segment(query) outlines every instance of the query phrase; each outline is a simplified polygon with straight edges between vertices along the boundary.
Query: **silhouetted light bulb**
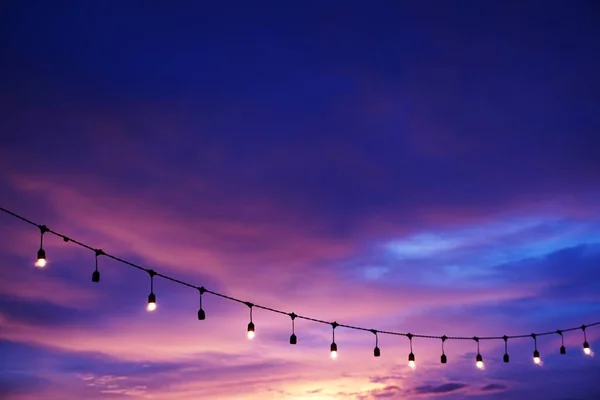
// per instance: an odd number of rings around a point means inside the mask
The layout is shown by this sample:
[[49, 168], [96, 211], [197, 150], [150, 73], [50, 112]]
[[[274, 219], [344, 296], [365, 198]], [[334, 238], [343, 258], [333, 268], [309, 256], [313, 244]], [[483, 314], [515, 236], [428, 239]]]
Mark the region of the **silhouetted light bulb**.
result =
[[332, 359], [336, 359], [338, 355], [337, 343], [333, 342], [330, 347], [330, 355]]
[[100, 274], [98, 270], [95, 270], [93, 273], [92, 278], [92, 282], [97, 283], [100, 281]]
[[247, 336], [249, 340], [250, 340], [254, 339], [255, 335], [255, 327], [253, 322], [251, 322], [248, 324], [247, 331]]
[[206, 319], [206, 315], [205, 312], [201, 307], [198, 311], [198, 320], [204, 320]]
[[509, 354], [507, 353], [505, 353], [503, 357], [504, 364], [505, 363], [509, 363], [510, 359]]
[[447, 362], [447, 356], [444, 354], [442, 354], [441, 357], [441, 362], [442, 364], [446, 364]]
[[535, 364], [540, 364], [541, 362], [541, 360], [540, 355], [538, 350], [535, 350], [533, 354], [533, 360]]
[[485, 367], [483, 362], [483, 358], [482, 358], [481, 354], [477, 354], [476, 359], [476, 367], [480, 369], [483, 369]]
[[408, 360], [408, 366], [412, 369], [414, 370], [416, 367], [415, 357], [414, 353], [411, 352], [409, 355]]
[[37, 253], [37, 259], [34, 265], [39, 268], [41, 268], [45, 267], [47, 263], [46, 258], [45, 251], [41, 248], [40, 248]]
[[289, 343], [292, 345], [298, 344], [297, 343], [297, 338], [295, 334], [292, 334], [290, 337]]
[[589, 345], [587, 341], [585, 341], [583, 345], [583, 350], [584, 354], [589, 355], [593, 354], [592, 353], [592, 352]]
[[147, 311], [151, 312], [156, 310], [157, 306], [156, 301], [156, 297], [154, 293], [150, 293], [148, 297]]
[[380, 353], [381, 355], [379, 347], [375, 347], [374, 350], [374, 357], [380, 357]]
[[566, 348], [563, 344], [560, 349], [560, 354], [566, 354]]

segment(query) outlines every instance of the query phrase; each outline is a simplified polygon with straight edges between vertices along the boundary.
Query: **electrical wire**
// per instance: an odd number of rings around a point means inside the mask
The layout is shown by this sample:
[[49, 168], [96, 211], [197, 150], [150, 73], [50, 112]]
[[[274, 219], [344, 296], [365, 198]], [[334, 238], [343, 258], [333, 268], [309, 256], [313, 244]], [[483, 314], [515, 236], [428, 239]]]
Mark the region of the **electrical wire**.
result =
[[[300, 315], [288, 312], [270, 307], [248, 302], [228, 295], [207, 289], [203, 286], [198, 286], [173, 277], [165, 274], [160, 273], [113, 255], [103, 250], [101, 255], [123, 264], [175, 283], [228, 300], [246, 305], [252, 304], [252, 307], [275, 313], [292, 317], [292, 322], [295, 318], [332, 326], [333, 323], [337, 327], [368, 332], [377, 332], [377, 334], [381, 334], [406, 337], [410, 339], [415, 338], [434, 339], [446, 341], [447, 340], [473, 340], [475, 336], [455, 336], [419, 334], [390, 331], [368, 328], [334, 322], [334, 323], [313, 317]], [[98, 249], [58, 232], [48, 228], [44, 225], [35, 223], [29, 219], [4, 208], [0, 206], [0, 211], [12, 216], [26, 223], [37, 227], [43, 232], [62, 238], [64, 242], [69, 242], [89, 250], [97, 254]], [[585, 329], [593, 326], [600, 325], [600, 321], [564, 329], [543, 332], [532, 334], [538, 337], [541, 336], [553, 335], [558, 332], [563, 333], [582, 329], [585, 334]], [[505, 343], [508, 339], [528, 338], [533, 337], [531, 333], [525, 334], [477, 337], [477, 341], [484, 340], [504, 340]]]

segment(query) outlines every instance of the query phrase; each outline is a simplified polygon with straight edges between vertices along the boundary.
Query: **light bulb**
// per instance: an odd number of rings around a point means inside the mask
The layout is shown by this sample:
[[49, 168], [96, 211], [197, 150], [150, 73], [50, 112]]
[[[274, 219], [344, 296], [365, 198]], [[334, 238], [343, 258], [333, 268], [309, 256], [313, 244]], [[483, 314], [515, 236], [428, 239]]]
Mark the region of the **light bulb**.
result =
[[585, 341], [583, 345], [583, 350], [584, 354], [588, 355], [592, 355], [592, 352], [587, 341]]
[[251, 322], [248, 324], [247, 331], [247, 338], [250, 340], [254, 339], [255, 335], [255, 327], [253, 322]]
[[483, 358], [482, 358], [481, 354], [477, 354], [476, 359], [476, 367], [479, 369], [484, 369], [485, 366], [483, 362]]
[[37, 253], [37, 260], [34, 265], [39, 268], [42, 268], [46, 266], [46, 258], [45, 251], [41, 248], [40, 248]]
[[334, 342], [333, 342], [330, 347], [330, 355], [332, 359], [336, 359], [338, 355], [337, 352], [338, 351], [337, 344]]
[[150, 294], [148, 297], [147, 311], [151, 312], [156, 310], [157, 306], [156, 301], [156, 297], [154, 293], [150, 293]]
[[408, 360], [408, 366], [412, 369], [414, 370], [416, 367], [416, 365], [414, 353], [411, 352], [409, 355]]
[[541, 362], [541, 360], [540, 355], [538, 350], [535, 350], [533, 354], [533, 360], [535, 364], [540, 364]]

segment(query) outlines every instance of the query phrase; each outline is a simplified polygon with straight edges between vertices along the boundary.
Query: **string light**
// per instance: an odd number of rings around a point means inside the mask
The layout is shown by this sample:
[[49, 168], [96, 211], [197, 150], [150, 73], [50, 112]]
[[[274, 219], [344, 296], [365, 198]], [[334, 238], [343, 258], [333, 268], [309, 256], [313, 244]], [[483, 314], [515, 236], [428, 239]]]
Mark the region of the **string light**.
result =
[[374, 357], [380, 357], [381, 352], [378, 346], [378, 335], [376, 330], [372, 329], [371, 331], [375, 336], [375, 346], [373, 354], [374, 352]]
[[561, 354], [563, 355], [566, 354], [566, 348], [564, 345], [564, 339], [563, 334], [561, 330], [557, 330], [556, 333], [560, 335], [561, 339], [560, 355]]
[[253, 304], [249, 302], [245, 302], [245, 304], [249, 307], [250, 313], [250, 322], [248, 323], [247, 330], [247, 338], [250, 340], [254, 339], [255, 335], [255, 326], [252, 319], [252, 312], [254, 304]]
[[297, 344], [297, 338], [295, 334], [295, 320], [297, 316], [295, 313], [290, 313], [289, 315], [291, 319], [292, 327], [292, 333], [290, 337], [289, 342], [292, 346], [293, 345]]
[[199, 293], [199, 306], [198, 315], [197, 313], [198, 320], [204, 320], [206, 319], [206, 315], [204, 309], [203, 311], [202, 302], [202, 296], [206, 291], [207, 290], [203, 287], [199, 287], [198, 289]]
[[38, 225], [38, 227], [40, 231], [40, 247], [38, 251], [37, 252], [37, 256], [36, 261], [34, 265], [39, 268], [43, 268], [47, 265], [45, 249], [44, 251], [43, 246], [43, 238], [45, 233], [49, 231], [47, 227], [44, 225]]
[[[416, 334], [375, 330], [351, 325], [332, 323], [319, 319], [307, 316], [303, 316], [264, 306], [254, 304], [214, 291], [193, 285], [187, 282], [154, 271], [94, 248], [84, 243], [68, 237], [50, 229], [43, 225], [39, 225], [30, 220], [4, 208], [0, 207], [1, 211], [40, 229], [40, 244], [35, 265], [42, 269], [47, 263], [46, 256], [43, 246], [43, 235], [49, 233], [62, 238], [65, 243], [70, 242], [94, 252], [96, 256], [96, 268], [92, 276], [92, 282], [99, 282], [100, 275], [97, 266], [97, 257], [101, 255], [149, 274], [151, 279], [147, 310], [152, 311], [156, 310], [156, 296], [153, 290], [154, 277], [157, 276], [169, 281], [200, 291], [200, 308], [198, 312], [198, 319], [205, 320], [205, 313], [202, 307], [202, 295], [206, 293], [228, 300], [244, 304], [250, 305], [250, 322], [248, 326], [248, 338], [255, 337], [255, 328], [252, 319], [252, 308], [258, 308], [275, 313], [289, 316], [292, 320], [292, 334], [290, 338], [290, 344], [296, 344], [297, 340], [294, 323], [297, 318], [323, 324], [331, 325], [333, 329], [332, 333], [333, 339], [330, 349], [332, 359], [337, 357], [337, 345], [335, 341], [335, 328], [339, 326], [349, 329], [374, 332], [376, 336], [376, 342], [374, 354], [377, 358], [380, 354], [378, 344], [378, 333], [408, 337], [410, 346], [409, 365], [413, 370], [416, 366], [415, 359], [412, 347], [412, 338], [416, 337], [428, 339], [442, 339], [442, 351], [441, 362], [445, 364], [447, 360], [444, 350], [444, 344], [446, 340], [476, 340], [477, 346], [476, 366], [484, 369], [483, 358], [479, 351], [479, 340], [504, 340], [505, 346], [504, 362], [509, 363], [509, 356], [507, 350], [508, 339], [543, 336], [558, 333], [561, 337], [561, 343], [560, 354], [566, 354], [563, 333], [582, 329], [584, 337], [583, 350], [584, 354], [594, 356], [587, 340], [586, 329], [590, 327], [600, 325], [600, 321], [567, 329], [524, 335], [475, 337], [465, 336], [455, 336], [451, 337]], [[535, 343], [534, 360], [540, 356], [537, 350], [537, 343]]]
[[408, 365], [411, 369], [415, 370], [416, 366], [415, 356], [413, 352], [412, 341], [413, 335], [410, 333], [409, 333], [406, 335], [409, 340], [410, 354], [409, 352], [408, 361]]
[[150, 288], [151, 288], [149, 296], [148, 295], [147, 311], [151, 312], [156, 310], [157, 306], [156, 300], [156, 296], [153, 291], [153, 282], [154, 277], [156, 274], [156, 272], [152, 270], [148, 270], [148, 272], [150, 276]]
[[94, 249], [95, 255], [95, 270], [92, 275], [92, 282], [97, 283], [100, 281], [100, 274], [98, 268], [98, 258], [99, 256], [104, 254], [103, 250], [99, 249]]
[[583, 350], [584, 354], [589, 356], [593, 356], [593, 353], [587, 341], [586, 330], [586, 325], [582, 325], [581, 328], [583, 332], [584, 337]]
[[532, 337], [534, 341], [534, 345], [533, 360], [535, 364], [540, 365], [541, 365], [541, 361], [540, 354], [537, 348], [537, 336], [534, 332], [531, 336]]
[[338, 355], [338, 349], [337, 345], [335, 341], [335, 328], [340, 325], [336, 322], [332, 322], [334, 323], [331, 323], [332, 329], [332, 343], [330, 346], [330, 357], [333, 359], [337, 359]]
[[479, 369], [484, 369], [485, 367], [484, 363], [483, 362], [483, 358], [481, 354], [480, 355], [479, 338], [477, 337], [472, 338], [474, 339], [477, 344], [476, 366]]
[[445, 335], [441, 337], [442, 343], [442, 349], [441, 362], [442, 364], [446, 364], [447, 362], [447, 356], [445, 355], [444, 346], [445, 341], [448, 339], [446, 335]]

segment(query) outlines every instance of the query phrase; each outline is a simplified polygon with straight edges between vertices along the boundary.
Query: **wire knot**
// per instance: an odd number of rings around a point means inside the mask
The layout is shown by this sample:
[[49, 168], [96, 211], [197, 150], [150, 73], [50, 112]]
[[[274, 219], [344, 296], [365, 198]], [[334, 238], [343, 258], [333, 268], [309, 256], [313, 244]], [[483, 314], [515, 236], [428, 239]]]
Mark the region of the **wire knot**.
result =
[[103, 250], [101, 249], [95, 249], [94, 251], [96, 256], [104, 255], [105, 254]]
[[249, 302], [244, 302], [245, 306], [246, 305], [250, 308], [251, 308], [255, 305], [253, 303]]
[[337, 329], [335, 328], [339, 326], [339, 325], [338, 323], [334, 321], [334, 322], [331, 323], [332, 328], [335, 329]]
[[445, 335], [443, 335], [441, 338], [442, 342], [444, 342], [449, 338]]
[[207, 290], [202, 286], [198, 288], [198, 292], [199, 291], [201, 295], [205, 293]]
[[41, 233], [43, 234], [50, 231], [49, 230], [45, 225], [38, 225], [38, 229], [39, 228]]
[[153, 277], [157, 275], [157, 273], [153, 270], [151, 269], [146, 271], [149, 273], [150, 277]]
[[298, 316], [293, 312], [289, 314], [288, 314], [292, 320], [295, 320]]

